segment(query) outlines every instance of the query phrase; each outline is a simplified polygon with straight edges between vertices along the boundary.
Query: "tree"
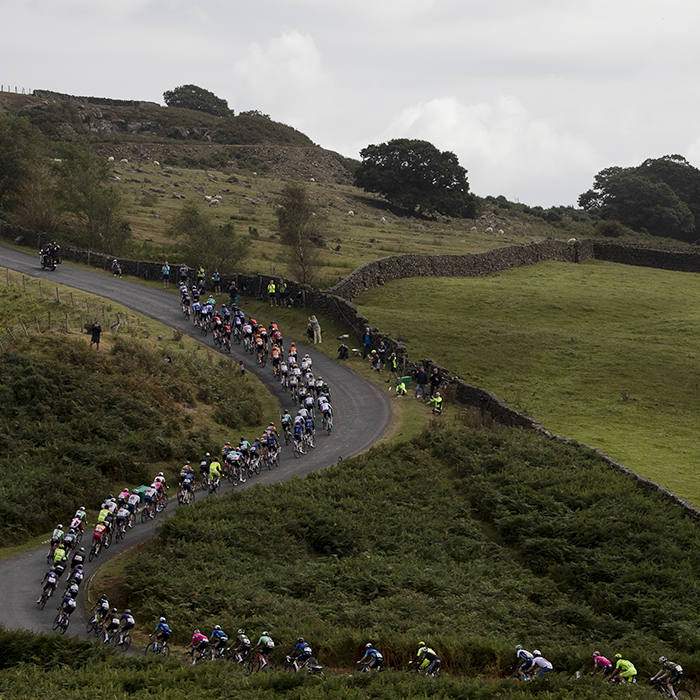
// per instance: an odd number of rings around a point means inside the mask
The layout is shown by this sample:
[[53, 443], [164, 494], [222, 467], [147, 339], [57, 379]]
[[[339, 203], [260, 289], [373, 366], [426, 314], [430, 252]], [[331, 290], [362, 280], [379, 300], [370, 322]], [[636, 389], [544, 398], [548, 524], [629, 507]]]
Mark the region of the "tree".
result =
[[460, 217], [473, 217], [476, 210], [475, 197], [470, 194], [466, 170], [460, 166], [456, 155], [448, 151], [442, 152], [427, 141], [403, 139], [396, 139], [380, 145], [370, 145], [361, 151], [362, 162], [355, 174], [355, 184], [369, 192], [376, 192], [385, 196], [391, 203], [412, 213], [417, 211], [430, 215], [436, 213]]
[[300, 282], [304, 284], [310, 284], [316, 275], [320, 257], [316, 246], [320, 236], [320, 223], [315, 215], [304, 184], [287, 181], [283, 189], [280, 206], [277, 213], [281, 242], [288, 247], [289, 251], [288, 267], [291, 275]]
[[223, 274], [233, 272], [235, 268], [248, 255], [251, 244], [250, 240], [236, 235], [233, 224], [229, 222], [217, 227], [200, 209], [196, 204], [188, 203], [183, 206], [174, 219], [170, 227], [170, 233], [175, 237], [183, 238], [182, 253], [186, 263], [192, 267], [201, 266], [210, 271], [217, 269]]
[[659, 159], [649, 159], [639, 166], [626, 168], [612, 167], [600, 171], [594, 178], [594, 187], [579, 196], [579, 206], [607, 220], [615, 220], [637, 231], [645, 230], [655, 236], [668, 237], [690, 242], [697, 240], [700, 217], [700, 172], [680, 156], [665, 156]]
[[169, 91], [164, 92], [163, 97], [167, 106], [185, 108], [200, 111], [221, 117], [226, 117], [232, 114], [232, 110], [229, 109], [227, 101], [218, 97], [213, 93], [203, 88], [192, 84], [181, 86]]
[[3, 114], [0, 117], [0, 207], [7, 206], [32, 179], [35, 168], [39, 167], [43, 152], [44, 138], [39, 130], [30, 124], [26, 118]]
[[60, 152], [61, 158], [55, 165], [57, 181], [57, 198], [63, 210], [72, 220], [70, 230], [78, 232], [78, 243], [90, 249], [116, 255], [121, 253], [131, 234], [129, 225], [123, 215], [120, 193], [109, 183], [110, 166], [106, 159], [100, 158], [94, 153], [86, 140], [79, 140], [75, 142], [60, 144]]

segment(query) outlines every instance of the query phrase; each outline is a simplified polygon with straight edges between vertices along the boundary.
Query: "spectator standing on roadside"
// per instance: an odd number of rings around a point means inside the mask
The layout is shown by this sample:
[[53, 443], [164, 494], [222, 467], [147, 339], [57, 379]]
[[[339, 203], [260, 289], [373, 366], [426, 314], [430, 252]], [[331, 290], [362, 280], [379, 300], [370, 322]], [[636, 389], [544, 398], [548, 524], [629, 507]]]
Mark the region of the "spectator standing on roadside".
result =
[[398, 380], [398, 360], [395, 352], [392, 352], [390, 356], [388, 361], [390, 373], [389, 379], [386, 380], [386, 383], [390, 383], [391, 379]]
[[267, 288], [268, 298], [270, 306], [277, 305], [276, 286], [274, 280], [270, 278]]
[[165, 289], [169, 289], [170, 271], [170, 267], [168, 261], [165, 261], [165, 263], [162, 267], [162, 272], [163, 284]]
[[[204, 268], [200, 264], [200, 266], [197, 270], [197, 274], [196, 272], [197, 278], [198, 286], [202, 287], [205, 283], [205, 279], [206, 273]], [[206, 291], [205, 286], [203, 291]]]
[[379, 358], [380, 365], [380, 369], [384, 369], [386, 365], [386, 358], [387, 348], [384, 341], [382, 340], [377, 350], [377, 354]]
[[371, 337], [370, 328], [366, 327], [362, 338], [363, 346], [363, 351], [362, 358], [366, 359], [367, 355], [369, 354], [372, 341]]
[[287, 285], [283, 278], [278, 281], [277, 287], [279, 298], [279, 304], [283, 307], [287, 307], [289, 294]]
[[96, 344], [96, 349], [99, 350], [101, 329], [101, 325], [96, 318], [91, 330], [91, 335], [90, 348], [92, 348], [93, 344]]
[[338, 349], [338, 360], [347, 360], [349, 356], [349, 348], [345, 343], [341, 342], [341, 344]]
[[416, 377], [417, 386], [415, 391], [414, 398], [417, 399], [419, 391], [422, 393], [422, 398], [425, 399], [426, 397], [425, 389], [428, 382], [428, 377], [424, 367], [422, 365], [416, 374], [415, 379]]
[[219, 272], [217, 268], [215, 268], [212, 278], [213, 292], [217, 294], [221, 293], [221, 277]]
[[322, 342], [321, 328], [319, 323], [315, 315], [312, 315], [309, 319], [309, 324], [313, 332], [313, 340], [314, 344], [321, 344]]
[[239, 306], [240, 294], [235, 281], [231, 281], [228, 291], [229, 297], [229, 306]]
[[430, 398], [433, 398], [438, 390], [440, 384], [440, 380], [439, 369], [436, 367], [434, 367], [430, 375], [429, 381], [430, 385], [430, 389], [429, 394]]

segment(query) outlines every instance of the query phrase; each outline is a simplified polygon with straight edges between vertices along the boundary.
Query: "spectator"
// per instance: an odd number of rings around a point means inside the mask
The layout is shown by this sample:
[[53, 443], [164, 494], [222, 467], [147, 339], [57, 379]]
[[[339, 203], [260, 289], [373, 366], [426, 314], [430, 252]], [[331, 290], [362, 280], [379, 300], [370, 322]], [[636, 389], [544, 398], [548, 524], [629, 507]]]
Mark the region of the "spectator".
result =
[[277, 287], [279, 299], [280, 306], [285, 307], [289, 306], [288, 305], [289, 291], [286, 283], [283, 278], [278, 281]]
[[322, 342], [321, 330], [320, 325], [315, 315], [312, 315], [309, 319], [309, 324], [313, 332], [313, 340], [314, 344], [321, 344]]
[[113, 259], [112, 267], [113, 275], [120, 278], [122, 277], [122, 271], [117, 259]]
[[428, 382], [428, 377], [424, 367], [421, 366], [415, 376], [416, 381], [417, 385], [414, 396], [417, 400], [419, 391], [422, 393], [422, 398], [425, 399], [426, 397], [425, 389]]
[[277, 305], [276, 286], [274, 280], [270, 278], [267, 288], [268, 298], [270, 306]]
[[221, 277], [217, 267], [212, 275], [212, 279], [213, 293], [217, 294], [221, 293]]
[[379, 356], [376, 350], [372, 350], [370, 354], [370, 363], [372, 367], [373, 370], [378, 371], [379, 371]]
[[366, 326], [365, 332], [362, 337], [363, 347], [363, 351], [362, 358], [366, 359], [367, 355], [369, 354], [372, 340], [371, 339], [370, 328]]
[[430, 383], [430, 390], [429, 394], [430, 398], [434, 397], [440, 385], [440, 381], [439, 369], [436, 367], [434, 367], [430, 375], [429, 381]]
[[98, 320], [96, 318], [91, 330], [91, 339], [89, 347], [92, 348], [93, 344], [96, 344], [96, 349], [99, 350], [101, 330], [101, 326]]
[[162, 272], [163, 284], [165, 289], [169, 289], [170, 271], [170, 267], [168, 261], [165, 261], [165, 263], [162, 267]]
[[441, 396], [439, 390], [434, 397], [429, 398], [429, 403], [433, 406], [432, 411], [433, 414], [441, 415], [442, 411], [442, 402], [443, 400]]
[[377, 350], [378, 358], [379, 356], [380, 369], [384, 369], [386, 362], [386, 358], [387, 348], [384, 341], [382, 340]]
[[347, 360], [349, 356], [349, 349], [346, 344], [341, 342], [341, 344], [338, 349], [338, 360]]
[[307, 325], [306, 333], [310, 343], [314, 341], [314, 333], [310, 319]]
[[406, 385], [403, 379], [397, 379], [397, 381], [396, 392], [398, 396], [405, 396], [407, 392], [406, 387]]
[[398, 360], [395, 352], [392, 352], [389, 358], [389, 362], [390, 376], [386, 381], [387, 383], [391, 381], [391, 379], [398, 380]]

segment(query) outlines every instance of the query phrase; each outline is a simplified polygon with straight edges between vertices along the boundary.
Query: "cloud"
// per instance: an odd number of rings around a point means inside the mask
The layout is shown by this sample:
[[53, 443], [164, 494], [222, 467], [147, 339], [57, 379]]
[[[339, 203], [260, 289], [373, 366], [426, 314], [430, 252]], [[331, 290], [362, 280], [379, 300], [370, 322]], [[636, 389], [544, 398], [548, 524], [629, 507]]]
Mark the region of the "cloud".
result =
[[556, 196], [570, 196], [570, 186], [562, 185], [562, 174], [583, 173], [590, 179], [598, 157], [590, 144], [578, 136], [559, 131], [544, 117], [531, 114], [516, 97], [503, 95], [491, 103], [466, 104], [455, 97], [443, 97], [408, 107], [400, 112], [387, 127], [382, 140], [403, 137], [428, 140], [441, 150], [449, 150], [457, 155], [463, 167], [468, 169], [472, 190], [479, 194], [502, 194], [511, 199], [525, 200], [535, 192], [529, 190], [527, 183], [537, 181], [537, 190], [541, 191], [544, 182], [551, 184], [551, 204], [574, 203], [557, 201]]

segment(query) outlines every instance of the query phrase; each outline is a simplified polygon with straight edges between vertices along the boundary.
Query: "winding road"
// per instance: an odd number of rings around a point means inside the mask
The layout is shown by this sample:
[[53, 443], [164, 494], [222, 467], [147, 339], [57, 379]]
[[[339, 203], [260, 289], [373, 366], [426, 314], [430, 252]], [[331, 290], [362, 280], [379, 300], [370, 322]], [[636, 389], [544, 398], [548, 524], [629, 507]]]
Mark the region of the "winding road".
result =
[[[271, 471], [264, 471], [245, 485], [273, 483], [290, 479], [294, 475], [303, 475], [329, 466], [344, 458], [364, 452], [384, 435], [391, 418], [391, 407], [387, 396], [369, 382], [343, 365], [297, 342], [300, 352], [311, 354], [315, 374], [323, 376], [331, 388], [335, 418], [333, 435], [318, 435], [316, 448], [300, 459], [294, 459], [290, 448], [283, 447], [280, 466]], [[0, 266], [31, 276], [65, 285], [109, 299], [172, 327], [181, 326], [196, 339], [214, 349], [210, 336], [203, 338], [182, 317], [177, 296], [171, 293], [62, 264], [53, 272], [41, 269], [38, 256], [17, 251], [0, 245]], [[47, 569], [46, 558], [47, 547], [43, 547], [0, 561], [0, 578], [6, 591], [12, 591], [13, 603], [0, 607], [0, 622], [9, 629], [25, 629], [37, 632], [51, 632], [56, 604], [51, 600], [41, 612], [35, 602], [40, 592], [40, 583]], [[88, 579], [99, 566], [131, 546], [144, 541], [153, 535], [161, 514], [155, 521], [144, 524], [138, 522], [128, 534], [124, 543], [114, 545], [85, 567]], [[260, 368], [246, 361], [246, 370], [258, 376], [279, 399], [283, 408], [292, 406], [289, 398], [272, 378], [272, 368]], [[85, 606], [80, 604], [72, 617], [68, 633], [85, 636]], [[239, 346], [233, 345], [231, 356], [236, 359], [251, 360]], [[171, 503], [164, 515], [170, 515], [177, 507]], [[62, 580], [56, 590], [61, 593], [64, 587]], [[83, 602], [84, 583], [79, 602]], [[99, 504], [84, 504], [92, 509]], [[278, 318], [285, 312], [279, 309]], [[85, 542], [91, 538], [86, 533]]]

